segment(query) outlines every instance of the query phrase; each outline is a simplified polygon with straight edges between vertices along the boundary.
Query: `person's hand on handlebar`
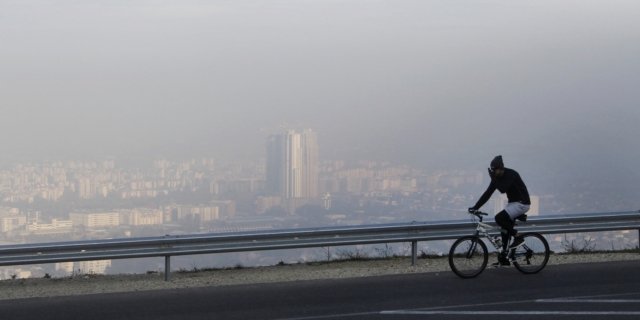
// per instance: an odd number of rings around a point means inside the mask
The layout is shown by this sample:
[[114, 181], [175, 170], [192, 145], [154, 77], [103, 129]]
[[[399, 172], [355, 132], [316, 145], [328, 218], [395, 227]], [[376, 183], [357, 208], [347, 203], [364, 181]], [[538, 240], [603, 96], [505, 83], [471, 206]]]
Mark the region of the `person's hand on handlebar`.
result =
[[474, 214], [472, 213], [476, 213], [477, 209], [472, 208], [474, 207], [469, 207], [471, 208], [468, 208], [468, 212]]

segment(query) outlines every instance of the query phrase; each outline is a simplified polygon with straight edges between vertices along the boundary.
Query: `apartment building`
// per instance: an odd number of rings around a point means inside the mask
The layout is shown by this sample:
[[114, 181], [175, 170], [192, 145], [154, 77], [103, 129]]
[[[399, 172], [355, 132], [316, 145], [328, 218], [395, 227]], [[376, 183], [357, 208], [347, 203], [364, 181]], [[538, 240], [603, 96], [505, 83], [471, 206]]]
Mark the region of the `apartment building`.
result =
[[52, 223], [46, 223], [32, 222], [26, 225], [26, 230], [29, 231], [45, 230], [62, 229], [69, 229], [73, 227], [73, 220], [64, 220], [52, 219]]
[[103, 274], [104, 274], [107, 268], [111, 266], [111, 260], [99, 260], [95, 261], [84, 261], [78, 262], [78, 268], [82, 273]]
[[121, 224], [138, 226], [139, 225], [158, 225], [163, 223], [163, 211], [160, 209], [152, 209], [142, 208], [144, 209], [122, 210], [117, 210], [120, 215], [120, 220]]
[[3, 232], [12, 231], [12, 230], [24, 227], [27, 221], [27, 216], [17, 215], [15, 216], [8, 216], [0, 217], [0, 231]]
[[74, 226], [78, 226], [83, 225], [88, 228], [94, 227], [115, 226], [120, 225], [120, 214], [116, 212], [107, 212], [103, 213], [70, 213], [69, 216]]

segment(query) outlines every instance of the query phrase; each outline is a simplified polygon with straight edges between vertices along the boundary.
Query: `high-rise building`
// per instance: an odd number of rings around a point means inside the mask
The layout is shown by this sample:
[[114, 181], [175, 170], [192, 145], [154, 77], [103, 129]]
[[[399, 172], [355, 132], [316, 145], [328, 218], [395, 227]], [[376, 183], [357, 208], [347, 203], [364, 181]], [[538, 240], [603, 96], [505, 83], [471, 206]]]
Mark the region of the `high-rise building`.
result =
[[302, 159], [301, 136], [293, 130], [289, 130], [284, 136], [284, 153], [283, 157], [284, 163], [282, 175], [283, 177], [283, 181], [281, 187], [281, 193], [284, 198], [302, 198]]
[[494, 197], [493, 201], [493, 205], [494, 215], [496, 215], [503, 210], [504, 210], [507, 204], [508, 200], [506, 195], [505, 194], [501, 194], [496, 197]]
[[301, 135], [301, 143], [303, 163], [302, 166], [302, 189], [303, 197], [309, 197], [316, 198], [319, 196], [318, 191], [319, 178], [318, 177], [318, 154], [317, 133], [312, 131], [309, 129], [305, 129]]
[[281, 184], [281, 178], [283, 167], [283, 160], [284, 152], [283, 135], [276, 134], [268, 135], [267, 142], [266, 171], [266, 190], [269, 195], [276, 195], [280, 194]]
[[538, 216], [539, 214], [539, 197], [537, 196], [530, 196], [531, 204], [530, 209], [527, 213], [527, 215], [532, 216]]
[[[279, 195], [286, 203], [287, 199], [317, 198], [319, 181], [318, 176], [318, 154], [317, 133], [310, 129], [306, 129], [301, 132], [290, 130], [283, 134], [276, 134], [270, 135], [267, 139], [267, 147], [266, 180], [267, 190], [270, 195]], [[297, 207], [305, 201], [296, 201], [295, 207]]]

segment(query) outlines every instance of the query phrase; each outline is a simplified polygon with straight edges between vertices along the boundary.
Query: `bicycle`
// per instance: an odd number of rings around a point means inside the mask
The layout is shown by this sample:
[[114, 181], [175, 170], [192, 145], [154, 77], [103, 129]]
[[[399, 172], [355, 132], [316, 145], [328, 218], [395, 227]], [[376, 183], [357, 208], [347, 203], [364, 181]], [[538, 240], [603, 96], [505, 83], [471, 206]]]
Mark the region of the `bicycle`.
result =
[[449, 263], [452, 270], [455, 274], [462, 278], [475, 278], [483, 272], [487, 265], [489, 253], [488, 253], [486, 244], [480, 239], [481, 235], [487, 238], [497, 251], [498, 255], [505, 254], [509, 260], [517, 270], [525, 274], [534, 274], [540, 272], [546, 265], [549, 259], [550, 251], [548, 243], [544, 237], [540, 234], [532, 232], [520, 234], [526, 242], [522, 245], [513, 249], [507, 249], [506, 253], [504, 252], [500, 236], [493, 237], [488, 234], [487, 229], [499, 230], [502, 234], [507, 232], [503, 229], [486, 224], [482, 222], [483, 217], [489, 214], [477, 211], [472, 214], [472, 219], [476, 225], [476, 231], [474, 235], [462, 237], [455, 241], [450, 250], [449, 255]]

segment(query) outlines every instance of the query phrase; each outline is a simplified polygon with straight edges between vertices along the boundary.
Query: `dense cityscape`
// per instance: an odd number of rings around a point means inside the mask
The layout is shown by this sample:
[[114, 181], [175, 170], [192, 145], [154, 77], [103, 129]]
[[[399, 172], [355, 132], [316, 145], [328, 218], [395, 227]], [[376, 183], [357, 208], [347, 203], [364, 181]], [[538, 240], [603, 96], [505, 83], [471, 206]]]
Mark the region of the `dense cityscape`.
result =
[[[11, 244], [117, 238], [295, 228], [340, 225], [355, 225], [434, 220], [459, 220], [467, 217], [465, 209], [476, 201], [488, 180], [480, 171], [443, 171], [429, 172], [408, 166], [368, 160], [350, 162], [342, 160], [318, 160], [317, 132], [307, 129], [298, 132], [293, 130], [267, 136], [265, 158], [253, 160], [219, 160], [212, 158], [177, 160], [158, 158], [145, 167], [127, 168], [118, 166], [116, 159], [111, 158], [96, 162], [66, 161], [49, 161], [41, 163], [18, 163], [0, 173], [2, 181], [2, 206], [0, 210], [0, 228], [4, 244]], [[61, 263], [46, 267], [5, 267], [0, 269], [0, 278], [40, 276], [44, 273], [62, 275], [77, 272], [107, 273], [125, 272], [131, 265], [118, 268], [109, 260]], [[548, 214], [561, 212], [548, 203], [554, 200], [554, 195], [532, 195], [532, 207], [528, 215]], [[624, 232], [613, 232], [599, 236], [613, 247], [632, 246]], [[496, 194], [482, 209], [494, 215], [506, 206], [506, 196]], [[259, 265], [279, 260], [264, 253], [244, 257], [245, 263]], [[292, 259], [301, 254], [311, 260], [318, 254], [312, 252], [293, 253]], [[441, 248], [426, 245], [423, 249], [439, 252]], [[552, 242], [561, 243], [564, 238], [556, 237]]]

